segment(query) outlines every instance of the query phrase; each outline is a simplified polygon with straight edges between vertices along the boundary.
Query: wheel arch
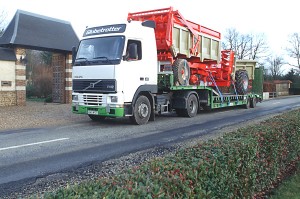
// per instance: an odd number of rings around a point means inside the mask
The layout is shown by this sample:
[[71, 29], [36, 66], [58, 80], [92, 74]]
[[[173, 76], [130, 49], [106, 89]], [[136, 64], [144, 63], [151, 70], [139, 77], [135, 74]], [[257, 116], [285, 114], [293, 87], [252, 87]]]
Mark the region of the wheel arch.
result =
[[192, 90], [193, 91], [183, 91], [175, 92], [173, 96], [172, 103], [172, 108], [177, 109], [186, 109], [187, 107], [187, 101], [189, 96], [193, 94], [196, 96], [198, 103], [198, 109], [200, 105], [199, 102], [199, 96], [197, 92]]
[[[151, 110], [150, 121], [154, 121], [155, 119], [155, 115], [154, 111], [155, 107], [154, 93], [157, 93], [158, 87], [157, 89], [157, 85], [141, 85], [136, 91], [133, 97], [131, 105], [131, 110], [133, 110], [134, 105], [137, 99], [140, 95], [143, 95], [147, 97], [148, 98], [151, 105]], [[132, 111], [131, 114], [133, 114]]]

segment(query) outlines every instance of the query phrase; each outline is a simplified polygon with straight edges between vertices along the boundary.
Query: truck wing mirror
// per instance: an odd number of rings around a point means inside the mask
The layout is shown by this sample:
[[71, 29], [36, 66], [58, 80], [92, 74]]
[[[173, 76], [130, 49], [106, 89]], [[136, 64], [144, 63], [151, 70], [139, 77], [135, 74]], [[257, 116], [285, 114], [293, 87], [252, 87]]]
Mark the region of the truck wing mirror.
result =
[[75, 60], [77, 52], [77, 49], [74, 45], [72, 48], [72, 65], [74, 65]]

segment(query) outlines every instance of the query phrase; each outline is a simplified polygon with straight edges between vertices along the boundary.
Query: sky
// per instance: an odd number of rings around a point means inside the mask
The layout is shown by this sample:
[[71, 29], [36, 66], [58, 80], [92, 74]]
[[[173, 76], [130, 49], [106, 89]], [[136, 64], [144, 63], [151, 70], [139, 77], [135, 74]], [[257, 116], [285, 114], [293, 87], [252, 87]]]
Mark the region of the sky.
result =
[[242, 33], [252, 33], [257, 34], [264, 33], [274, 55], [282, 55], [285, 53], [283, 49], [287, 46], [288, 35], [296, 32], [300, 32], [300, 25], [297, 24], [300, 18], [299, 7], [296, 0], [275, 0], [271, 1], [267, 0], [195, 0], [153, 0], [149, 1], [143, 0], [84, 0], [86, 1], [63, 0], [0, 0], [0, 14], [3, 9], [7, 14], [6, 20], [9, 22], [13, 17], [15, 13], [18, 9], [70, 22], [79, 38], [81, 38], [86, 26], [95, 26], [116, 23], [120, 23], [127, 19], [128, 12], [135, 12], [153, 9], [167, 8], [171, 6], [182, 14], [186, 19], [207, 27], [220, 32], [224, 35], [226, 28], [233, 28]]

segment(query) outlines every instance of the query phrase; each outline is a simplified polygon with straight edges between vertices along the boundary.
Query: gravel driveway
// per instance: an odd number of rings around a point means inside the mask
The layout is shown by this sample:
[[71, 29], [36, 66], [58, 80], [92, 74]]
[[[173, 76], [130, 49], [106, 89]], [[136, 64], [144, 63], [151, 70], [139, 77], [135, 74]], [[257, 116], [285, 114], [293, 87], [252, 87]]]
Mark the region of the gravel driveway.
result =
[[63, 125], [64, 124], [72, 123], [86, 120], [87, 121], [90, 119], [85, 115], [72, 114], [71, 109], [71, 104], [64, 104], [48, 103], [44, 104], [44, 102], [37, 102], [27, 101], [25, 106], [18, 106], [0, 107], [0, 131], [15, 129], [24, 128], [42, 127]]

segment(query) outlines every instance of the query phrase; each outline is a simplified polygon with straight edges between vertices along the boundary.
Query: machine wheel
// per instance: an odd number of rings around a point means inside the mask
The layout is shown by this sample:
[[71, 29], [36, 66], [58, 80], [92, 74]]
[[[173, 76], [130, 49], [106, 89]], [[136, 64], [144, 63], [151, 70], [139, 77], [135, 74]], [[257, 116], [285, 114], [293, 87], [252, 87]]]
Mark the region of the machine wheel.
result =
[[149, 120], [151, 113], [151, 107], [149, 99], [145, 96], [141, 95], [142, 96], [139, 96], [135, 103], [133, 112], [133, 116], [130, 117], [131, 121], [135, 124], [139, 125], [146, 124]]
[[198, 109], [198, 102], [197, 98], [194, 94], [190, 94], [192, 95], [189, 95], [187, 102], [187, 107], [186, 109], [182, 109], [183, 113], [182, 111], [183, 116], [189, 117], [193, 117], [197, 115]]
[[250, 108], [255, 108], [256, 106], [256, 98], [254, 97], [250, 99]]
[[190, 69], [187, 61], [183, 59], [179, 59], [175, 60], [173, 67], [174, 80], [174, 84], [177, 85], [187, 85], [189, 84], [190, 74]]
[[91, 120], [96, 121], [103, 121], [106, 117], [105, 116], [95, 115], [87, 115], [89, 116]]
[[237, 72], [236, 70], [235, 77], [235, 85], [237, 92], [239, 95], [243, 95], [247, 94], [248, 90], [249, 79], [247, 71], [243, 70], [238, 70]]

